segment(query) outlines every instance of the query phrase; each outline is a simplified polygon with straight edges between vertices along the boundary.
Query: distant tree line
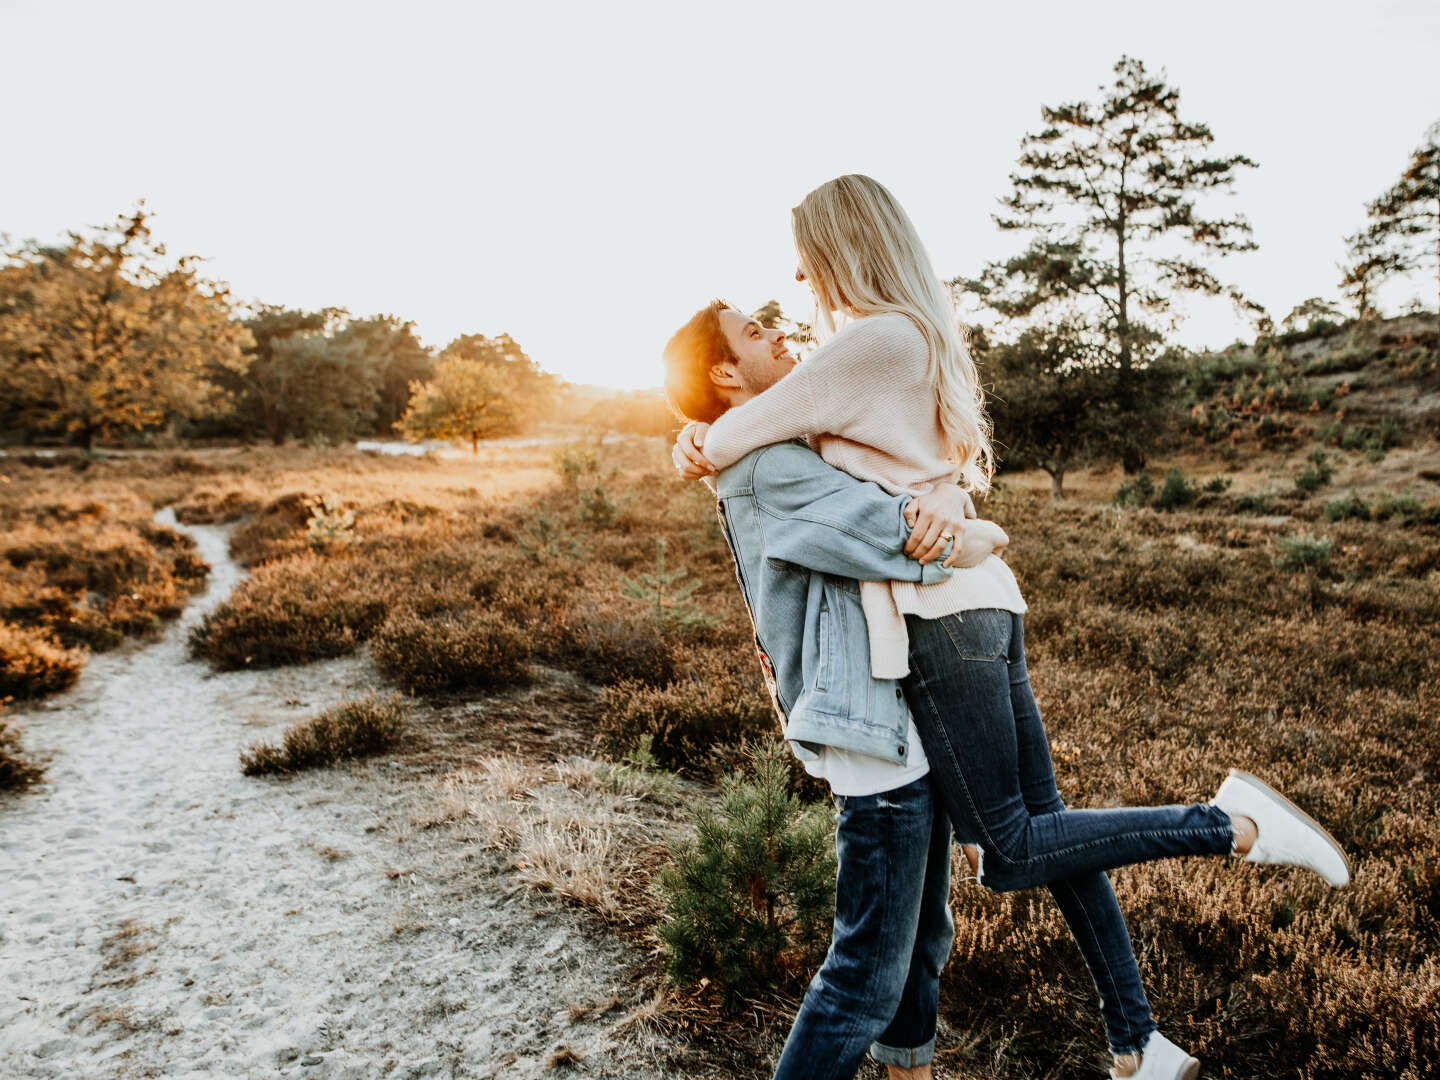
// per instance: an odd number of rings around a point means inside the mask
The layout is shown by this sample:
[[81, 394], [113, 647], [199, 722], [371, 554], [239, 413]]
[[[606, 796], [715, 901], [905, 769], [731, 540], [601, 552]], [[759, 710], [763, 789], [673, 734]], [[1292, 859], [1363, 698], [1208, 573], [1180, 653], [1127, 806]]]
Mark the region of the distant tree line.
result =
[[437, 353], [420, 342], [413, 324], [388, 314], [356, 319], [339, 307], [310, 311], [265, 305], [242, 309], [224, 287], [200, 276], [195, 258], [170, 259], [152, 236], [144, 205], [87, 235], [73, 231], [64, 245], [27, 244], [4, 253], [0, 266], [0, 429], [14, 438], [62, 438], [89, 449], [97, 440], [163, 432], [179, 437], [266, 438], [278, 446], [291, 438], [337, 442], [365, 435], [476, 440], [512, 432], [543, 416], [555, 401], [557, 385], [509, 336], [462, 335]]

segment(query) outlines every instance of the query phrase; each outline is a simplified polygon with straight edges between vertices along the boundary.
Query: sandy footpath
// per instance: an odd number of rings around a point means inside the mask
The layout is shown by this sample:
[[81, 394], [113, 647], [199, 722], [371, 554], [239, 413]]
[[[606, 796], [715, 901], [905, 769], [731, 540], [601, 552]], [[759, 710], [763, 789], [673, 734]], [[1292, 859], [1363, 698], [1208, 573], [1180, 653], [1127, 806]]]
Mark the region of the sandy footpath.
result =
[[40, 706], [20, 710], [32, 751], [51, 756], [48, 783], [27, 794], [0, 800], [0, 1077], [460, 1077], [557, 1075], [657, 1077], [663, 1074], [642, 1039], [615, 1033], [616, 1009], [575, 1018], [586, 1007], [629, 995], [633, 951], [604, 935], [585, 932], [579, 916], [494, 874], [472, 892], [439, 885], [399, 847], [418, 799], [407, 769], [387, 761], [277, 781], [246, 778], [238, 771], [237, 749], [371, 685], [374, 669], [356, 657], [277, 671], [216, 674], [185, 657], [185, 634], [241, 579], [221, 527], [186, 527], [213, 568], [208, 588], [160, 640], [93, 657], [74, 689]]

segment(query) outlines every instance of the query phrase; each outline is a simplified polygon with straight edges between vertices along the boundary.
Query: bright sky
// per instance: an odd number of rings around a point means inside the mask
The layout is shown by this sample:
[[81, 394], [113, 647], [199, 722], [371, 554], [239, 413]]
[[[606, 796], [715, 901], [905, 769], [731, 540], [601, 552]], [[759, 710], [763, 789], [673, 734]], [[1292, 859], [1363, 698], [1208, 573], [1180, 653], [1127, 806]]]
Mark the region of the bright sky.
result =
[[[1221, 265], [1279, 318], [1304, 297], [1335, 296], [1344, 235], [1362, 222], [1364, 203], [1394, 181], [1428, 124], [1440, 118], [1440, 7], [1431, 0], [1214, 0], [1202, 6], [1120, 2], [936, 3], [630, 2], [268, 2], [230, 4], [0, 0], [0, 61], [10, 95], [0, 142], [0, 229], [13, 239], [55, 240], [69, 228], [108, 221], [143, 196], [170, 252], [199, 254], [242, 297], [309, 308], [332, 305], [414, 319], [427, 343], [441, 345], [460, 332], [511, 333], [541, 365], [574, 381], [617, 386], [656, 385], [659, 350], [672, 330], [714, 294], [752, 309], [774, 296], [791, 315], [811, 316], [809, 292], [794, 283], [788, 210], [816, 185], [842, 172], [867, 172], [889, 186], [911, 213], [942, 277], [971, 273], [1019, 245], [990, 221], [1024, 134], [1039, 127], [1039, 106], [1093, 96], [1122, 52], [1138, 57], [1182, 89], [1182, 116], [1212, 126], [1218, 153], [1246, 152], [1262, 166], [1244, 173], [1232, 207], [1250, 216], [1261, 250]], [[1243, 332], [1225, 304], [1194, 305], [1183, 342], [1224, 344]], [[1393, 305], [1435, 292], [1417, 279], [1383, 295]]]

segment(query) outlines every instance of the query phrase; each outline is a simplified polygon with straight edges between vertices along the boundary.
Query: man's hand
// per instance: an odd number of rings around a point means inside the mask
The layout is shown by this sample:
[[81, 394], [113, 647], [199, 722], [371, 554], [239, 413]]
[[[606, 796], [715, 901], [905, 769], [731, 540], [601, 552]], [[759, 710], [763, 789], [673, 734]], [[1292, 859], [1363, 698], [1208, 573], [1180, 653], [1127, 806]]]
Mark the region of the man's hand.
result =
[[716, 467], [704, 456], [703, 447], [705, 437], [710, 427], [708, 423], [691, 421], [681, 430], [672, 449], [672, 463], [681, 477], [687, 480], [696, 480], [717, 473]]
[[[905, 554], [924, 564], [939, 558], [948, 543], [954, 540], [953, 552], [960, 550], [967, 520], [976, 518], [975, 506], [969, 494], [954, 484], [940, 483], [926, 494], [913, 499], [905, 506], [905, 516], [912, 530], [904, 550]], [[945, 565], [956, 565], [948, 561]]]

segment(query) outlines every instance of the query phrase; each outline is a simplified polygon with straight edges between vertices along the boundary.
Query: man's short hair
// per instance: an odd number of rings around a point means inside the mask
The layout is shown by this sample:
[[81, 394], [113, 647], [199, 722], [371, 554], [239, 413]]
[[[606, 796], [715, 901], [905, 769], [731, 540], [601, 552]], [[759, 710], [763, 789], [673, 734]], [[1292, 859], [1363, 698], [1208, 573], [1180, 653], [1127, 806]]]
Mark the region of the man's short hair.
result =
[[710, 373], [715, 364], [738, 362], [720, 324], [720, 311], [736, 310], [733, 305], [717, 299], [700, 310], [675, 333], [664, 348], [665, 388], [671, 408], [685, 419], [711, 423], [727, 410], [730, 405], [711, 380]]

